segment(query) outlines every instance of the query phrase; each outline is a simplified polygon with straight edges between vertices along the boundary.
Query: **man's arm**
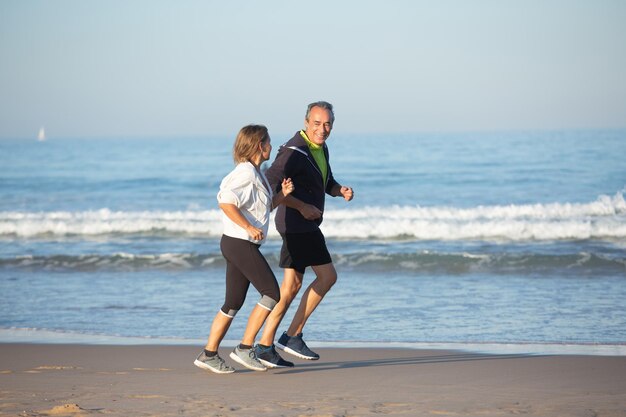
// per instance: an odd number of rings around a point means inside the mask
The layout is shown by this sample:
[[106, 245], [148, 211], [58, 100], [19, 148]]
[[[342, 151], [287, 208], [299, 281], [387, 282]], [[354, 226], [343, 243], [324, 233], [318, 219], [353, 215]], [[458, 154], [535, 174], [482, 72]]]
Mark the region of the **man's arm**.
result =
[[293, 209], [298, 210], [303, 217], [308, 220], [315, 220], [321, 217], [322, 213], [316, 206], [309, 204], [305, 203], [291, 195], [287, 195], [282, 202], [282, 204]]
[[331, 188], [330, 195], [334, 197], [339, 197], [339, 196], [343, 197], [346, 201], [350, 201], [353, 199], [354, 195], [353, 189], [350, 187], [343, 186], [340, 184], [336, 184]]

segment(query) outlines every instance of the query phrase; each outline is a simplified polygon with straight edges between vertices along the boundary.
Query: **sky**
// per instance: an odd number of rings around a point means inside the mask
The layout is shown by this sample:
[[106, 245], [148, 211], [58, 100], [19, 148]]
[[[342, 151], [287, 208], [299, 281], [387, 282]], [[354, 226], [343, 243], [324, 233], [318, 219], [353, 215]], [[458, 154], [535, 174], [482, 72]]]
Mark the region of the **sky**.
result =
[[77, 0], [0, 0], [0, 138], [35, 138], [40, 127], [45, 126], [48, 137], [123, 137], [232, 135], [247, 123], [265, 123], [272, 133], [291, 134], [302, 127], [307, 103], [325, 99], [335, 106], [336, 120], [334, 129], [347, 133], [384, 133], [613, 128], [626, 128], [626, 1], [618, 0], [432, 0], [354, 1], [350, 0], [286, 1], [113, 0], [105, 1]]

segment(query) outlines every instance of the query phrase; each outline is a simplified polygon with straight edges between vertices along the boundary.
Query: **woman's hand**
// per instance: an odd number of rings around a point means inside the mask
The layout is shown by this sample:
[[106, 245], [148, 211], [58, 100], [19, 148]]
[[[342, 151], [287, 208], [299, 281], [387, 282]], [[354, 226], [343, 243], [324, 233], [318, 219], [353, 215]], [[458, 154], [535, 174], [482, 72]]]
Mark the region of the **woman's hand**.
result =
[[254, 240], [259, 241], [263, 239], [263, 233], [262, 229], [257, 228], [252, 225], [248, 225], [245, 229], [249, 236]]
[[282, 185], [281, 183], [282, 188], [282, 192], [284, 196], [286, 196], [290, 194], [294, 191], [295, 187], [291, 179], [292, 178], [282, 179]]

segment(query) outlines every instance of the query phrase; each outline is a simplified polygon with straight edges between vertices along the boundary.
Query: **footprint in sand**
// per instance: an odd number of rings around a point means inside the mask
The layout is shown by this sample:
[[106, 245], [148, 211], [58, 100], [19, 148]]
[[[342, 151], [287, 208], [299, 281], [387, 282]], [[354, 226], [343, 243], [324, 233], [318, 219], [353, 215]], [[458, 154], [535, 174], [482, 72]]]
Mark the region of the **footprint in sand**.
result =
[[81, 369], [83, 368], [73, 366], [51, 365], [43, 365], [32, 369], [24, 371], [24, 373], [28, 373], [35, 374], [41, 373], [43, 371], [58, 370], [76, 370]]
[[65, 416], [74, 417], [79, 417], [83, 415], [101, 411], [103, 409], [85, 409], [81, 407], [77, 404], [63, 404], [65, 405], [56, 406], [49, 410], [42, 411], [37, 415], [46, 416], [50, 416], [61, 417]]
[[384, 414], [396, 413], [405, 410], [411, 410], [411, 404], [406, 403], [384, 402], [378, 402], [371, 405], [371, 412], [376, 413], [386, 413]]
[[129, 398], [138, 399], [160, 399], [165, 398], [165, 397], [161, 395], [143, 394], [139, 394], [135, 395], [131, 395], [127, 397]]

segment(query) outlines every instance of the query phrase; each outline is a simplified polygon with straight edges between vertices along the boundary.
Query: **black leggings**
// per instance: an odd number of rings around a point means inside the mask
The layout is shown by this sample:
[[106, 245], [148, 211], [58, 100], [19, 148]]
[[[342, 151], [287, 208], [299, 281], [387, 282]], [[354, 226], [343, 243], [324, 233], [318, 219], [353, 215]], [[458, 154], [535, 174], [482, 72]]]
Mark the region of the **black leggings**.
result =
[[221, 309], [224, 314], [233, 318], [244, 303], [250, 283], [258, 290], [262, 297], [258, 304], [262, 307], [271, 311], [280, 298], [280, 289], [274, 274], [266, 260], [259, 250], [260, 246], [249, 241], [222, 235], [220, 246], [223, 255], [226, 260], [226, 289], [225, 302]]

